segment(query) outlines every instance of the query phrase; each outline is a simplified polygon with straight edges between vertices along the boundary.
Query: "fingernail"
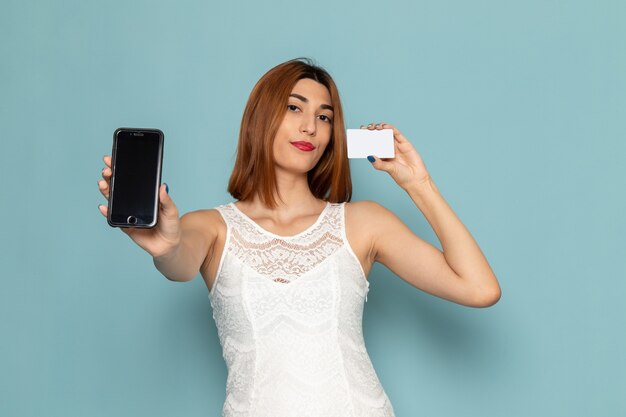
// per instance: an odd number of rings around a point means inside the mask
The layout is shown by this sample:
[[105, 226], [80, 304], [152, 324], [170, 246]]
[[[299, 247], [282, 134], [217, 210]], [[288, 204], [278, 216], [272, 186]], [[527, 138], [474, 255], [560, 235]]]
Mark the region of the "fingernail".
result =
[[166, 193], [170, 194], [169, 193], [169, 188], [167, 184], [168, 183], [165, 183], [166, 187]]
[[375, 162], [375, 158], [374, 157], [370, 155], [371, 156], [367, 156], [367, 159], [372, 163], [373, 163]]

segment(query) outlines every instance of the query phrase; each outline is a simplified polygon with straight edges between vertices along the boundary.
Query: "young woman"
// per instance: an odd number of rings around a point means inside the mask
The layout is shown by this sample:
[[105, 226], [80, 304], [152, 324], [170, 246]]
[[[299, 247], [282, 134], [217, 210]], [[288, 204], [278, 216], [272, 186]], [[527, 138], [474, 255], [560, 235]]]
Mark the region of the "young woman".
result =
[[[301, 58], [275, 66], [258, 81], [250, 96], [242, 120], [235, 166], [227, 189], [236, 201], [208, 210], [191, 211], [181, 218], [165, 184], [161, 187], [158, 225], [152, 229], [121, 229], [153, 257], [156, 268], [171, 281], [191, 281], [199, 271], [206, 282], [228, 373], [223, 416], [394, 416], [393, 408], [374, 370], [363, 342], [361, 314], [369, 287], [367, 277], [374, 262], [379, 262], [419, 290], [464, 305], [481, 308], [495, 304], [501, 296], [498, 281], [476, 242], [440, 194], [417, 151], [398, 129], [387, 123], [370, 123], [362, 129], [393, 129], [396, 158], [370, 158], [375, 169], [387, 172], [408, 195], [430, 223], [442, 244], [443, 252], [416, 236], [399, 218], [381, 205], [371, 201], [351, 202], [351, 185], [342, 108], [336, 85], [326, 71]], [[108, 155], [98, 188], [108, 198], [111, 160]], [[100, 211], [106, 217], [108, 208], [101, 204]]]

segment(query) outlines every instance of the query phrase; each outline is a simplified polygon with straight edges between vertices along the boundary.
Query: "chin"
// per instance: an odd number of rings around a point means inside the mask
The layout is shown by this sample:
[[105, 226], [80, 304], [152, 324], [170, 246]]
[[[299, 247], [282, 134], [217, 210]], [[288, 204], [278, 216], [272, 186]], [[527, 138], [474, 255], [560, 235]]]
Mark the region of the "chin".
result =
[[299, 175], [306, 175], [310, 171], [314, 169], [317, 164], [312, 165], [308, 164], [307, 165], [301, 164], [296, 164], [284, 165], [276, 164], [276, 168], [279, 170]]

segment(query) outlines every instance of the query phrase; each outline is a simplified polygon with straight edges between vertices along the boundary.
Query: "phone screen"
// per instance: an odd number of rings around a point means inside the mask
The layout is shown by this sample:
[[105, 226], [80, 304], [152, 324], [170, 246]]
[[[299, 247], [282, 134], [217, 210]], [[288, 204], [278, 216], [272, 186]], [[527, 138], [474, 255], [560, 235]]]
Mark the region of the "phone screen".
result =
[[111, 183], [110, 220], [111, 225], [129, 227], [151, 227], [156, 224], [158, 209], [158, 190], [160, 185], [163, 133], [157, 130], [130, 130], [118, 129], [114, 138], [113, 161], [113, 174]]

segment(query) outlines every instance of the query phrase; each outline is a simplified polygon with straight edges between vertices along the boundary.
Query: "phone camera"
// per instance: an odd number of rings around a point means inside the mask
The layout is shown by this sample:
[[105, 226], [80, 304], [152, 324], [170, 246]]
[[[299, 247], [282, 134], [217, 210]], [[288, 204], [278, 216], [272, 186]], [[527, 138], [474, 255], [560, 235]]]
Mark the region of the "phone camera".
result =
[[134, 216], [128, 216], [127, 221], [130, 224], [136, 224], [137, 222], [137, 218]]

